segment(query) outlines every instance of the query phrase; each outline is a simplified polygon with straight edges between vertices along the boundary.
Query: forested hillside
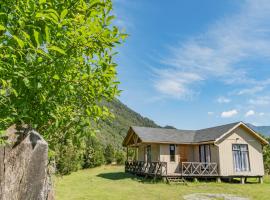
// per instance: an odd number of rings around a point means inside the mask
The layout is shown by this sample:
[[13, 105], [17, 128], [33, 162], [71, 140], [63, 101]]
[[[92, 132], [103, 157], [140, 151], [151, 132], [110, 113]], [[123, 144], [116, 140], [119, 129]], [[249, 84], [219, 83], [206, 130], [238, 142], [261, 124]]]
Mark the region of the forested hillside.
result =
[[121, 147], [121, 146], [123, 139], [127, 133], [129, 127], [134, 125], [138, 126], [155, 127], [159, 127], [155, 122], [147, 118], [142, 116], [136, 112], [132, 110], [118, 100], [115, 100], [109, 103], [106, 103], [106, 105], [114, 115], [114, 118], [109, 120], [104, 121], [100, 123], [99, 131], [97, 135], [98, 138], [100, 142], [104, 145], [111, 144], [115, 147], [117, 148]]
[[96, 133], [91, 136], [78, 140], [69, 138], [69, 134], [64, 140], [59, 141], [55, 152], [53, 153], [56, 163], [57, 172], [61, 174], [68, 174], [81, 168], [89, 168], [99, 166], [103, 164], [109, 164], [112, 162], [116, 162], [119, 164], [123, 164], [126, 157], [124, 148], [122, 146], [122, 142], [130, 126], [134, 125], [139, 126], [156, 127], [160, 127], [149, 119], [142, 116], [129, 108], [122, 103], [118, 100], [114, 100], [114, 101], [103, 103], [110, 110], [114, 117], [105, 121], [99, 121], [98, 126], [93, 129], [97, 129]]

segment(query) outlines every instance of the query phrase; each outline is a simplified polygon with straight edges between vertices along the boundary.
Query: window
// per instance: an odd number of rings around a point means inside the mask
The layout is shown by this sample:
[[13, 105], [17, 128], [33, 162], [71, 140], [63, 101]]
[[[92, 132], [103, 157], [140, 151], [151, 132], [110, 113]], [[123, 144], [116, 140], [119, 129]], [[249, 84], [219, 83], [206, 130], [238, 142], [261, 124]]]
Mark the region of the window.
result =
[[147, 162], [151, 162], [151, 145], [147, 145]]
[[211, 158], [210, 145], [201, 145], [199, 146], [200, 162], [211, 162]]
[[250, 169], [249, 156], [248, 149], [248, 145], [246, 144], [233, 144], [232, 146], [233, 156], [234, 166], [234, 170], [237, 172], [245, 171], [249, 171]]
[[175, 145], [174, 144], [170, 144], [170, 160], [171, 162], [175, 162]]

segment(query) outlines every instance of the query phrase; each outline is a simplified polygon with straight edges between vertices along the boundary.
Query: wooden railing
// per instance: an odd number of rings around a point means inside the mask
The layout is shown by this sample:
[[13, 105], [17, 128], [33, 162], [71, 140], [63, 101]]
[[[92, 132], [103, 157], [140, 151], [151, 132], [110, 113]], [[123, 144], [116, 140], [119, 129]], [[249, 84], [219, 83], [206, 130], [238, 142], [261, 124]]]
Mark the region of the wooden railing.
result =
[[156, 177], [162, 177], [167, 175], [167, 163], [165, 162], [153, 162], [135, 161], [126, 161], [125, 164], [125, 171], [128, 172], [139, 175], [142, 175]]
[[182, 162], [182, 176], [218, 176], [218, 167], [217, 163], [199, 162]]

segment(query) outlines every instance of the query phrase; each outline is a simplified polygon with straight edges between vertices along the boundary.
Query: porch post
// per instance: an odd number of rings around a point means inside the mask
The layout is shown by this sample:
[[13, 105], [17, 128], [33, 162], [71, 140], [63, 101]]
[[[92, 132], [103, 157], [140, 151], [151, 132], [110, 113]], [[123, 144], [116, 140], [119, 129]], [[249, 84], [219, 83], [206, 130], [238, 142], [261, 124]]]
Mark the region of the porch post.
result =
[[245, 184], [245, 178], [243, 177], [240, 178], [240, 183], [243, 184]]
[[127, 145], [126, 157], [126, 161], [128, 161], [128, 147]]
[[263, 177], [259, 177], [259, 183], [262, 184], [263, 184]]

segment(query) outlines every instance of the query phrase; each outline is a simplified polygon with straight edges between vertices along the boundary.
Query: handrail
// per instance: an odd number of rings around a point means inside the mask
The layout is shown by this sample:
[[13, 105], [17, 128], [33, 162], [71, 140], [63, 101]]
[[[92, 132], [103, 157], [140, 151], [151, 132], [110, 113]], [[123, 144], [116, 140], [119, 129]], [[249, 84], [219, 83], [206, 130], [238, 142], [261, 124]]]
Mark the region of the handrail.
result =
[[218, 167], [217, 163], [203, 162], [182, 162], [182, 175], [185, 176], [218, 176]]
[[138, 161], [126, 161], [125, 164], [125, 171], [128, 172], [135, 174], [142, 175], [148, 175], [156, 177], [159, 176], [159, 177], [166, 176], [167, 174], [167, 163], [165, 162], [160, 162], [156, 161], [152, 162]]

